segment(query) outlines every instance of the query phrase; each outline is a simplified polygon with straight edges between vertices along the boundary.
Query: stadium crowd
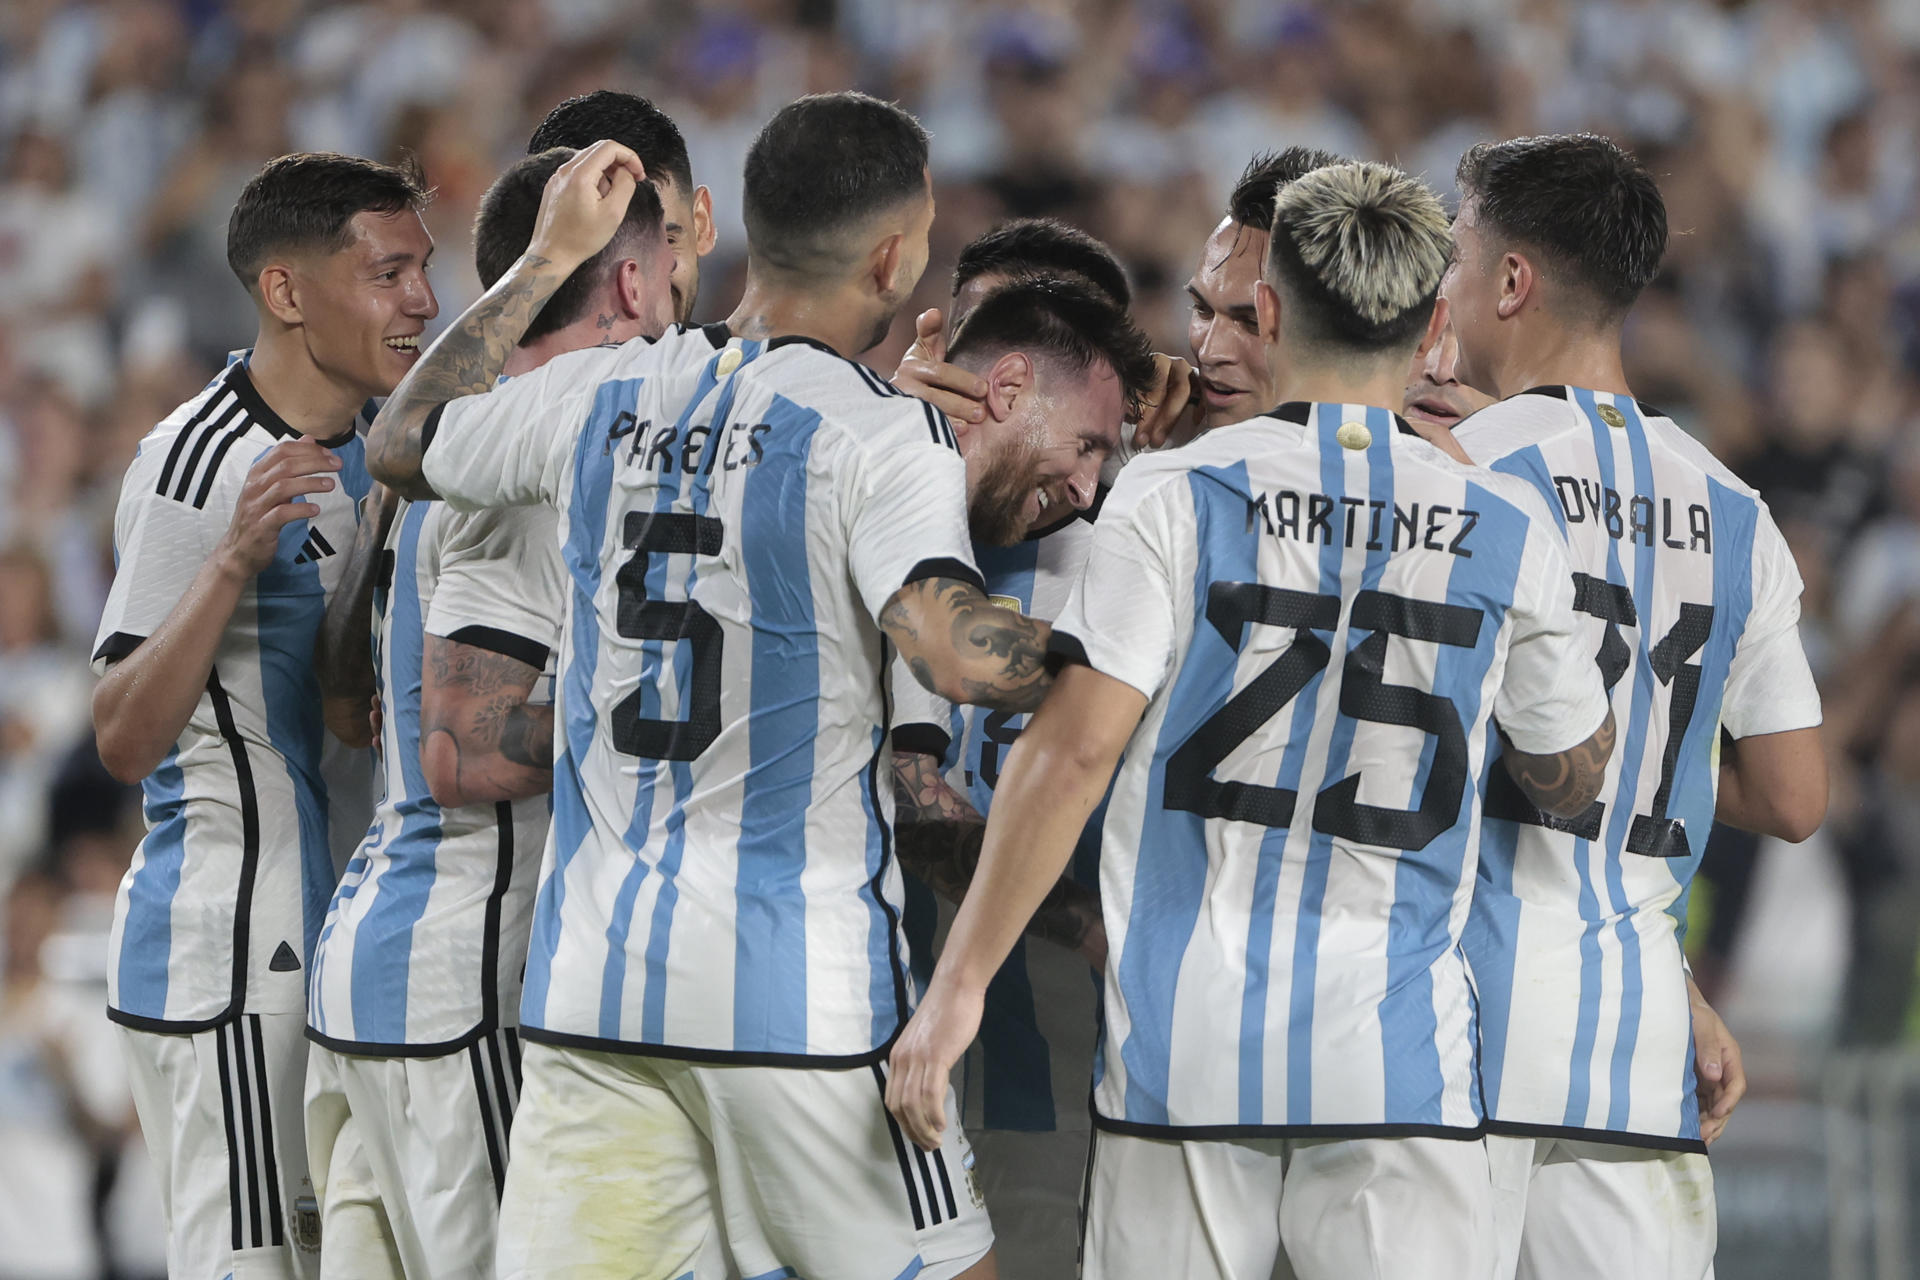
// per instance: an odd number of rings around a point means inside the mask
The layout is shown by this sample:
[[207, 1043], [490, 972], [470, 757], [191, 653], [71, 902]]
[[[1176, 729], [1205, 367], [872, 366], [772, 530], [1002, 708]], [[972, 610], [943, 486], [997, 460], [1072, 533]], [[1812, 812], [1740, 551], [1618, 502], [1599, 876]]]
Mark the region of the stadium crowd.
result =
[[1660, 177], [1675, 233], [1664, 269], [1628, 327], [1629, 372], [1637, 392], [1698, 434], [1771, 503], [1807, 580], [1802, 634], [1823, 686], [1836, 792], [1823, 842], [1791, 852], [1723, 831], [1710, 849], [1690, 944], [1701, 983], [1741, 1033], [1737, 954], [1770, 858], [1805, 858], [1848, 914], [1836, 1009], [1805, 1028], [1814, 1044], [1889, 1045], [1905, 1036], [1920, 939], [1920, 448], [1911, 429], [1920, 413], [1920, 7], [1897, 0], [1408, 0], [1284, 6], [1250, 0], [1071, 0], [1016, 6], [966, 0], [766, 0], [681, 6], [629, 0], [398, 0], [355, 6], [284, 0], [10, 0], [0, 18], [0, 918], [0, 1276], [150, 1275], [161, 1269], [160, 1226], [98, 994], [113, 892], [141, 829], [135, 797], [104, 774], [89, 738], [87, 650], [113, 572], [111, 512], [138, 439], [249, 339], [253, 309], [226, 269], [226, 218], [241, 187], [266, 159], [296, 149], [416, 158], [437, 193], [428, 211], [443, 322], [477, 296], [468, 233], [479, 197], [554, 102], [600, 86], [648, 94], [681, 124], [699, 177], [713, 187], [718, 239], [698, 320], [720, 319], [740, 290], [739, 176], [747, 147], [770, 112], [800, 93], [853, 86], [902, 102], [931, 130], [937, 201], [933, 269], [870, 365], [891, 374], [921, 308], [941, 304], [957, 247], [1007, 216], [1052, 215], [1088, 229], [1118, 249], [1134, 279], [1136, 313], [1162, 352], [1188, 354], [1186, 278], [1239, 170], [1253, 151], [1296, 143], [1395, 163], [1447, 190], [1459, 152], [1476, 139], [1588, 127], [1628, 142]]

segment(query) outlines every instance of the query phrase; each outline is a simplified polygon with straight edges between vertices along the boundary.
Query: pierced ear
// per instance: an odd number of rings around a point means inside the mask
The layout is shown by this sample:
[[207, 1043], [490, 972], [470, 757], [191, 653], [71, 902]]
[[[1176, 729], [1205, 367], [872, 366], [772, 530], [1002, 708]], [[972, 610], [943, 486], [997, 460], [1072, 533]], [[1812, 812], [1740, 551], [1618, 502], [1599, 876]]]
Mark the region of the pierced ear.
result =
[[696, 255], [703, 257], [711, 253], [717, 244], [717, 231], [713, 222], [711, 196], [708, 187], [698, 186], [695, 192], [693, 202], [693, 230]]
[[298, 325], [304, 321], [299, 302], [299, 291], [290, 268], [277, 262], [262, 269], [256, 281], [257, 294], [264, 309], [283, 325]]
[[1255, 305], [1259, 334], [1263, 342], [1270, 347], [1277, 346], [1280, 340], [1281, 301], [1276, 289], [1263, 278], [1257, 281], [1255, 287]]

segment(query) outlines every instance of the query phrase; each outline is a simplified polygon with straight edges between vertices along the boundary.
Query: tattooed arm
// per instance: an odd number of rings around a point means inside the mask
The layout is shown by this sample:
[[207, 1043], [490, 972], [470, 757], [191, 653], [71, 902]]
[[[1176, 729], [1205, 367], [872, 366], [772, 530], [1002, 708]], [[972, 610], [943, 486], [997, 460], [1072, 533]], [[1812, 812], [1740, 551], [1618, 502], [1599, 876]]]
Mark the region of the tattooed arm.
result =
[[425, 352], [385, 402], [367, 437], [367, 466], [374, 477], [411, 500], [437, 497], [421, 472], [430, 423], [446, 404], [461, 397], [487, 393], [503, 370], [509, 356], [545, 303], [573, 272], [608, 243], [624, 217], [631, 194], [645, 173], [635, 153], [611, 141], [600, 141], [561, 165], [547, 184], [529, 248], [506, 273]]
[[[895, 841], [900, 861], [943, 897], [959, 905], [977, 868], [987, 822], [944, 778], [935, 759], [923, 753], [897, 752], [894, 757], [896, 812]], [[1081, 952], [1097, 970], [1104, 967], [1106, 945], [1098, 897], [1069, 875], [1062, 875], [1025, 926], [1028, 934]]]
[[1563, 752], [1538, 755], [1519, 752], [1502, 733], [1504, 766], [1525, 795], [1538, 807], [1558, 817], [1571, 818], [1580, 815], [1598, 796], [1614, 746], [1617, 727], [1610, 709], [1604, 722], [1587, 740]]
[[994, 604], [975, 584], [953, 578], [930, 578], [909, 584], [894, 595], [880, 615], [880, 624], [922, 685], [951, 702], [979, 705], [1005, 711], [1026, 712], [1038, 706], [1052, 680], [1044, 666], [1049, 624]]
[[373, 597], [386, 538], [398, 505], [398, 494], [377, 484], [362, 502], [361, 518], [340, 583], [329, 599], [315, 650], [315, 667], [322, 694], [323, 720], [330, 731], [348, 747], [362, 748], [371, 744], [371, 708], [375, 687], [371, 642]]
[[554, 722], [553, 706], [528, 706], [527, 698], [542, 673], [532, 665], [490, 650], [429, 634], [425, 637], [420, 734], [421, 764], [435, 801], [446, 807], [526, 798], [551, 790]]

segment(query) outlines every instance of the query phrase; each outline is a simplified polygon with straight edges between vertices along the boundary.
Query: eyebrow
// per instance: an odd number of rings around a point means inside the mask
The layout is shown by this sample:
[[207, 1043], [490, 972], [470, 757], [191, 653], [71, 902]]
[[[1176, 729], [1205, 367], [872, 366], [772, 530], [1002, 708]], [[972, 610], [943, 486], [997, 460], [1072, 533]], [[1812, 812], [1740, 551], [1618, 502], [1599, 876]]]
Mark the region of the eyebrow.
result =
[[[403, 264], [413, 261], [415, 256], [410, 252], [402, 251], [386, 255], [378, 259], [372, 264], [374, 269], [379, 269], [395, 265]], [[432, 257], [434, 251], [431, 247], [420, 261], [424, 262]]]

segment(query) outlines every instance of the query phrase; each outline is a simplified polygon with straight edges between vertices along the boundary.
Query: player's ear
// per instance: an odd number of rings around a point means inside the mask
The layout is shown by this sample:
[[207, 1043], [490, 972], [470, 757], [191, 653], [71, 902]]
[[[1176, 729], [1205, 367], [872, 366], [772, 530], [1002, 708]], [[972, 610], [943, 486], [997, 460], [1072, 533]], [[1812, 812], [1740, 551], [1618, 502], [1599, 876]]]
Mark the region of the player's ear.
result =
[[903, 264], [904, 233], [897, 232], [888, 236], [875, 247], [869, 259], [869, 271], [877, 292], [883, 297], [893, 297], [898, 291], [896, 286]]
[[1508, 253], [1502, 259], [1499, 275], [1499, 296], [1496, 303], [1496, 314], [1503, 319], [1517, 315], [1534, 292], [1538, 282], [1531, 264], [1522, 254]]
[[996, 421], [1004, 421], [1010, 417], [1016, 404], [1034, 389], [1035, 371], [1031, 358], [1023, 352], [1011, 351], [1002, 355], [984, 374], [988, 389], [984, 404], [990, 417]]
[[717, 242], [717, 231], [713, 223], [711, 195], [708, 188], [703, 185], [696, 188], [692, 201], [694, 246], [697, 256], [704, 257], [711, 253]]
[[259, 306], [282, 324], [297, 325], [303, 322], [298, 286], [291, 268], [286, 263], [276, 262], [262, 268], [256, 280], [255, 295]]
[[641, 263], [635, 258], [625, 258], [618, 263], [613, 274], [613, 284], [619, 316], [627, 320], [641, 319], [646, 316], [646, 296], [648, 285]]
[[1280, 322], [1281, 302], [1276, 289], [1263, 278], [1257, 281], [1255, 287], [1255, 306], [1260, 339], [1269, 347], [1277, 347], [1280, 340]]

